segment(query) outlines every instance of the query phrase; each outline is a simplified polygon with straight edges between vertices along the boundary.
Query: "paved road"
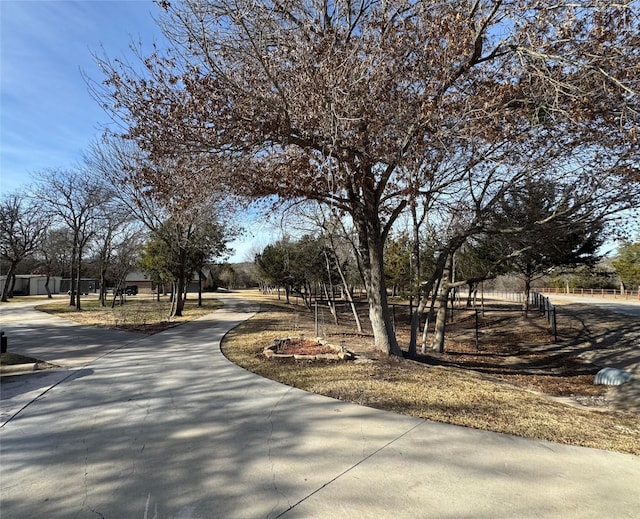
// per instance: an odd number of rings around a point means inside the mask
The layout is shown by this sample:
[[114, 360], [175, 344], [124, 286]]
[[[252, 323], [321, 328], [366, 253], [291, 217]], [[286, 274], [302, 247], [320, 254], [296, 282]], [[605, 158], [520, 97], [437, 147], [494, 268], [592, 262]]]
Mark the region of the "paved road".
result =
[[33, 309], [36, 304], [47, 303], [42, 300], [35, 302], [20, 302], [0, 305], [0, 325], [7, 335], [9, 343], [9, 350], [50, 362], [69, 368], [81, 366], [126, 344], [138, 340], [141, 336], [122, 331], [79, 326], [73, 321], [61, 318], [53, 318], [48, 314]]
[[559, 304], [582, 303], [609, 310], [613, 312], [629, 316], [630, 317], [640, 318], [640, 301], [633, 299], [622, 299], [604, 298], [596, 296], [584, 296], [557, 294], [547, 294], [553, 304]]
[[[219, 343], [226, 331], [251, 315], [251, 308], [227, 298], [225, 309], [199, 320], [156, 335], [122, 343], [122, 334], [104, 335], [90, 343], [98, 355], [95, 361], [67, 368], [67, 376], [5, 424], [0, 431], [2, 464], [0, 516], [8, 518], [154, 518], [417, 518], [565, 518], [640, 517], [640, 457], [574, 447], [439, 424], [362, 407], [303, 392], [254, 375], [228, 362], [219, 351]], [[37, 324], [43, 337], [91, 336], [91, 329], [47, 317]]]
[[61, 369], [43, 371], [27, 375], [2, 377], [2, 405], [0, 409], [0, 425], [9, 420], [22, 408], [45, 391], [71, 376], [77, 376], [77, 369], [90, 364], [99, 358], [122, 347], [142, 339], [143, 336], [120, 331], [81, 326], [70, 320], [59, 318], [53, 318], [48, 314], [34, 310], [34, 306], [43, 302], [20, 302], [0, 305], [0, 325], [7, 335], [9, 351], [22, 354], [58, 365]]
[[[606, 310], [619, 315], [614, 319], [610, 318], [608, 313], [602, 314], [604, 320], [608, 321], [608, 325], [605, 329], [601, 327], [596, 331], [589, 330], [584, 342], [589, 348], [579, 355], [586, 360], [600, 367], [612, 367], [640, 374], [640, 301], [633, 299], [615, 299], [611, 297], [606, 298], [595, 295], [582, 296], [578, 295], [551, 294], [550, 298], [552, 303], [562, 311], [562, 305], [568, 304], [579, 303]], [[591, 329], [589, 319], [585, 323], [587, 329]]]

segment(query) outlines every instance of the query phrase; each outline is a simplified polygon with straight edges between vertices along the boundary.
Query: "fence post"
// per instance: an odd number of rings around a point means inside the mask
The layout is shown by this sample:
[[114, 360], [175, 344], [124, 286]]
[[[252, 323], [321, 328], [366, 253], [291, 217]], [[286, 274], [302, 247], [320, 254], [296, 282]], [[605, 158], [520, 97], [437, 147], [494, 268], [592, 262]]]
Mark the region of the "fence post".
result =
[[553, 310], [553, 326], [554, 342], [557, 342], [557, 318], [556, 309], [554, 305]]
[[476, 349], [478, 352], [479, 348], [479, 324], [478, 313], [478, 309], [476, 309], [475, 312], [475, 341]]
[[314, 322], [315, 328], [314, 326], [315, 332], [315, 336], [319, 338], [319, 333], [318, 306], [318, 301], [316, 298], [315, 303], [315, 313], [314, 311], [315, 317]]
[[396, 315], [395, 304], [392, 304], [392, 326], [395, 333], [396, 328], [395, 323]]
[[550, 322], [549, 305], [549, 298], [545, 298], [543, 301], [542, 312], [548, 322]]

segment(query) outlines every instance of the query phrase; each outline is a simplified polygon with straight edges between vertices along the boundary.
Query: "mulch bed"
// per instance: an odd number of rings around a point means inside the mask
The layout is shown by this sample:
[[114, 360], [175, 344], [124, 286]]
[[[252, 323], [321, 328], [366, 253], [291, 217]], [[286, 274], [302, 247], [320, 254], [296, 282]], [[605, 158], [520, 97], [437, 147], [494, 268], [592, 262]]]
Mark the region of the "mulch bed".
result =
[[336, 354], [336, 349], [320, 344], [316, 341], [305, 339], [292, 339], [277, 347], [275, 351], [276, 354], [294, 355], [308, 355], [331, 354]]

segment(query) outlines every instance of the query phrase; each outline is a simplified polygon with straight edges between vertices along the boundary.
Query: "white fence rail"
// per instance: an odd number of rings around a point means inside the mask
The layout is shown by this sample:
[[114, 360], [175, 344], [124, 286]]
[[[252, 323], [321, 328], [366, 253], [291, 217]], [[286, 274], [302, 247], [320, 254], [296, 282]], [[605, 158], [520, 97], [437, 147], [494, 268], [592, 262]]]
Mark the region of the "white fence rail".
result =
[[640, 289], [636, 290], [597, 289], [573, 288], [537, 288], [536, 291], [546, 294], [567, 295], [606, 298], [633, 300], [640, 300]]

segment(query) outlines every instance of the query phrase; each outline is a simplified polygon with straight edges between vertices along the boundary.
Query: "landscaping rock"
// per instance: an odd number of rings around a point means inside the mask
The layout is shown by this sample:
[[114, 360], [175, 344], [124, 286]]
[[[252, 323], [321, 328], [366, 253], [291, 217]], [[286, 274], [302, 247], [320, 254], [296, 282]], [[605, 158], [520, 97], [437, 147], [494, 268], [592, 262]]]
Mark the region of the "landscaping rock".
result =
[[594, 382], [595, 385], [620, 385], [630, 381], [634, 376], [632, 373], [615, 368], [603, 368], [596, 374]]
[[342, 345], [336, 346], [326, 343], [321, 338], [309, 339], [305, 340], [302, 335], [299, 339], [287, 338], [275, 338], [272, 345], [264, 348], [263, 353], [268, 359], [274, 359], [293, 358], [297, 360], [353, 360], [356, 356]]

